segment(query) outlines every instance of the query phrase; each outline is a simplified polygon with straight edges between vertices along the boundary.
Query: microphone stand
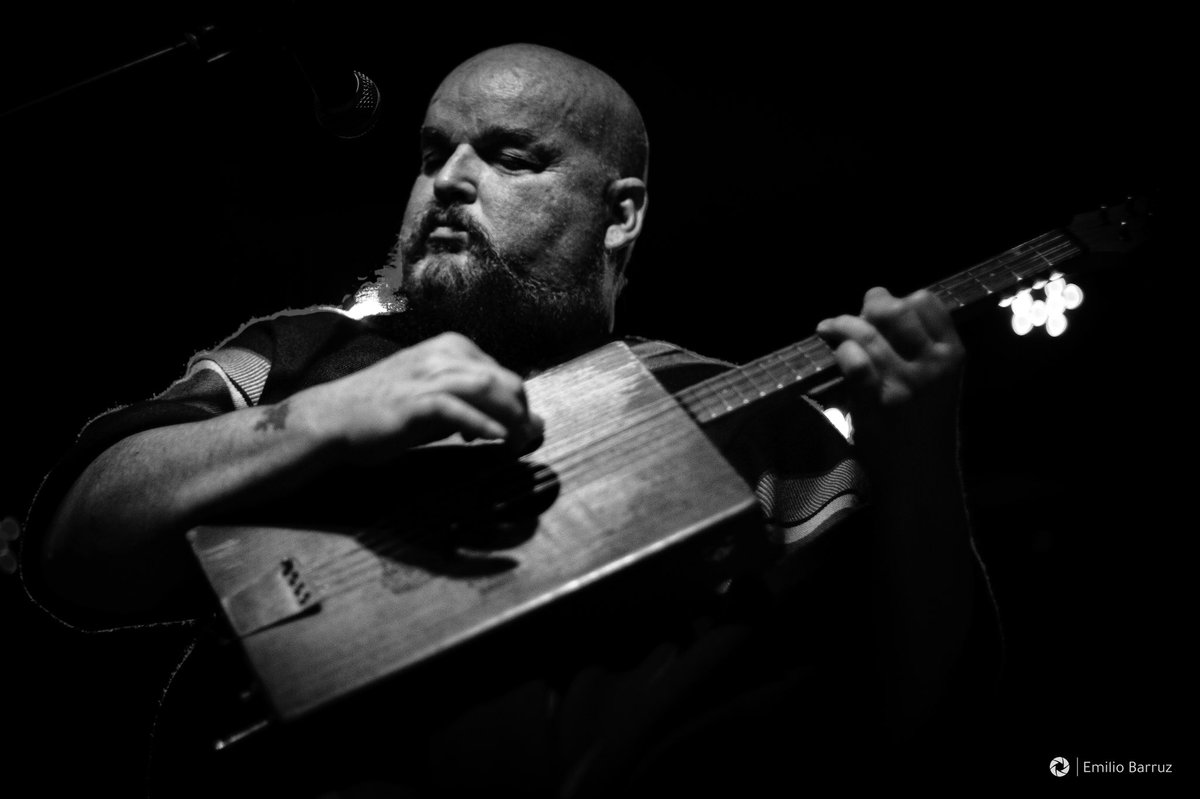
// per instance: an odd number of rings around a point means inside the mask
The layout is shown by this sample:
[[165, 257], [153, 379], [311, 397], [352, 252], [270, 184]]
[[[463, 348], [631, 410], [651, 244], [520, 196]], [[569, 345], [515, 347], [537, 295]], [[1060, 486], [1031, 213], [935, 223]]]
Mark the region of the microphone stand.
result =
[[53, 91], [48, 94], [26, 102], [0, 113], [0, 120], [4, 120], [68, 94], [105, 80], [129, 73], [148, 64], [164, 62], [168, 59], [191, 55], [206, 64], [211, 64], [229, 55], [231, 50], [223, 31], [214, 25], [206, 24], [193, 31], [184, 32], [181, 40], [170, 46], [148, 54], [122, 65]]

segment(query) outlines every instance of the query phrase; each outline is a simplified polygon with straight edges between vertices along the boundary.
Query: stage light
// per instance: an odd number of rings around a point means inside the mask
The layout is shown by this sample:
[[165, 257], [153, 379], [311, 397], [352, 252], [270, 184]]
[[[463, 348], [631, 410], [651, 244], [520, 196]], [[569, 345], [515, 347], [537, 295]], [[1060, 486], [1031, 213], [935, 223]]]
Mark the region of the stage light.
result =
[[1030, 289], [1026, 289], [1021, 291], [1014, 297], [1011, 305], [1014, 315], [1019, 315], [1024, 316], [1029, 314], [1033, 303], [1032, 295]]
[[1067, 283], [1060, 273], [1054, 273], [1049, 280], [1040, 280], [1030, 289], [1024, 289], [1012, 296], [1001, 299], [1000, 306], [1010, 308], [1012, 313], [1011, 325], [1014, 332], [1021, 336], [1027, 335], [1035, 327], [1045, 327], [1048, 335], [1055, 337], [1061, 336], [1067, 327], [1066, 311], [1079, 307], [1083, 299], [1083, 292], [1077, 285]]
[[847, 440], [852, 442], [853, 438], [853, 426], [849, 414], [844, 413], [839, 409], [835, 407], [830, 407], [825, 409], [824, 413], [830, 421]]
[[1033, 302], [1030, 309], [1030, 318], [1033, 325], [1039, 327], [1044, 325], [1049, 315], [1049, 312], [1045, 301], [1040, 299]]
[[353, 306], [346, 313], [354, 319], [360, 319], [385, 312], [386, 309], [376, 296], [369, 296], [357, 299]]

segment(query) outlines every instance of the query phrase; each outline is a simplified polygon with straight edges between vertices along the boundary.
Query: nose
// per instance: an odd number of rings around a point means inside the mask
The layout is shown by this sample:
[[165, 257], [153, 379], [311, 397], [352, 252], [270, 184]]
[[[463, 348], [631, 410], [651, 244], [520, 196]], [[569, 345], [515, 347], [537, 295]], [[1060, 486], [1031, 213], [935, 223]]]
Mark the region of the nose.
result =
[[460, 144], [437, 172], [434, 178], [434, 193], [437, 200], [444, 205], [461, 204], [473, 204], [477, 196], [480, 159], [469, 144]]

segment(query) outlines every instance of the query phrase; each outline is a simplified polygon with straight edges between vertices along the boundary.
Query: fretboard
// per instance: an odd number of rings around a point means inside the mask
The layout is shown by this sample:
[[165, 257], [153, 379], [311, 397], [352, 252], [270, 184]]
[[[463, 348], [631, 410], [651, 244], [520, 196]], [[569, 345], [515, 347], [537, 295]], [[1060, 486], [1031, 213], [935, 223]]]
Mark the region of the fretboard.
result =
[[[784, 392], [810, 392], [840, 379], [835, 355], [820, 337], [812, 336], [692, 386], [678, 394], [676, 398], [700, 424], [707, 423]], [[1053, 271], [1056, 266], [1081, 254], [1081, 248], [1061, 229], [1042, 235], [944, 280], [927, 287], [950, 311], [956, 311], [999, 293], [1013, 290], [1025, 283]]]

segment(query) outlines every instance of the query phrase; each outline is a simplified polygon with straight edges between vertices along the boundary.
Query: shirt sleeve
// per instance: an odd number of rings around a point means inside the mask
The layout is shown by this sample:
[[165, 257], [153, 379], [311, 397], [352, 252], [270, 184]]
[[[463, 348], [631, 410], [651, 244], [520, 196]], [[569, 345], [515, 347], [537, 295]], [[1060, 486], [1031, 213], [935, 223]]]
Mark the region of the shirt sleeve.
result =
[[191, 359], [184, 375], [165, 390], [152, 398], [112, 409], [90, 420], [81, 431], [71, 447], [43, 479], [26, 517], [26, 535], [21, 555], [21, 576], [28, 594], [43, 609], [70, 626], [66, 619], [78, 615], [74, 608], [61, 607], [47, 587], [41, 565], [41, 553], [46, 532], [59, 505], [79, 477], [96, 458], [119, 441], [141, 432], [167, 426], [201, 421], [258, 403], [271, 363], [261, 344], [270, 338], [268, 332], [248, 326], [210, 351], [199, 353]]
[[26, 518], [26, 536], [22, 553], [22, 576], [27, 592], [39, 605], [61, 619], [71, 610], [53, 610], [54, 597], [46, 588], [40, 562], [44, 536], [61, 501], [88, 466], [108, 448], [134, 434], [166, 426], [203, 421], [232, 411], [278, 401], [311, 385], [336, 378], [379, 360], [400, 346], [367, 321], [356, 320], [338, 309], [319, 306], [285, 311], [249, 322], [214, 348], [196, 354], [189, 361], [183, 376], [153, 398], [110, 410], [87, 423], [70, 449], [43, 480]]

